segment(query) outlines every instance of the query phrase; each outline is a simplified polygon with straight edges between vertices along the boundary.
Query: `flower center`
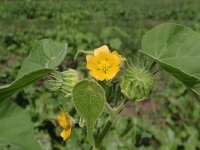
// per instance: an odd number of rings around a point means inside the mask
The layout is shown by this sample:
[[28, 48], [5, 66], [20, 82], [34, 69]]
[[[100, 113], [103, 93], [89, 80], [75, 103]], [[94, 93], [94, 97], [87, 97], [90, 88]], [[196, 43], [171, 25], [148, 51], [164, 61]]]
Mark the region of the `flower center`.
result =
[[100, 62], [99, 60], [98, 70], [100, 70], [104, 72], [105, 73], [107, 73], [111, 66], [110, 65], [109, 61], [107, 60], [101, 60]]

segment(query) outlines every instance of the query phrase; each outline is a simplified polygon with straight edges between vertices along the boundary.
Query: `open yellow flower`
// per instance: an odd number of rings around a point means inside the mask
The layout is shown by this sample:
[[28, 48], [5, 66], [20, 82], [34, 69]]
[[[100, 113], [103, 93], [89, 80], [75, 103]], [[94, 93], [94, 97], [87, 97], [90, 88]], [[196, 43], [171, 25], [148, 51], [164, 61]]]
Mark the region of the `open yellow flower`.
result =
[[67, 114], [69, 113], [64, 112], [62, 108], [61, 110], [61, 114], [57, 115], [57, 117], [59, 124], [63, 129], [64, 130], [60, 133], [62, 134], [60, 134], [63, 139], [64, 140], [68, 139], [70, 137], [72, 128], [72, 123], [69, 115]]
[[102, 81], [106, 79], [106, 80], [110, 80], [114, 78], [118, 72], [119, 70], [119, 66], [122, 60], [122, 57], [116, 52], [118, 51], [114, 51], [111, 53], [106, 45], [101, 46], [101, 47], [94, 50], [94, 55], [87, 55], [86, 57], [87, 63], [86, 68], [90, 70], [90, 75], [96, 79]]

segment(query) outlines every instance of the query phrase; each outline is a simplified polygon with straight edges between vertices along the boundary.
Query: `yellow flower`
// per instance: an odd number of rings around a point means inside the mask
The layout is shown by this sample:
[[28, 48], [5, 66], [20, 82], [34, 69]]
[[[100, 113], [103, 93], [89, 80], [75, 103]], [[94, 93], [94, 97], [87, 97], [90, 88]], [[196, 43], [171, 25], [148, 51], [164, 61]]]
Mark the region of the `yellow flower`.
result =
[[61, 110], [61, 114], [57, 115], [57, 117], [59, 124], [63, 129], [64, 130], [60, 133], [62, 134], [60, 134], [63, 139], [64, 140], [68, 139], [70, 137], [72, 128], [72, 123], [69, 115], [67, 114], [69, 113], [64, 112], [62, 108]]
[[101, 46], [101, 47], [94, 50], [94, 55], [87, 55], [86, 57], [87, 63], [86, 67], [90, 70], [90, 75], [96, 79], [102, 81], [106, 79], [106, 80], [110, 80], [114, 78], [118, 72], [119, 70], [119, 66], [122, 60], [122, 57], [116, 52], [118, 51], [114, 51], [111, 53], [106, 45]]

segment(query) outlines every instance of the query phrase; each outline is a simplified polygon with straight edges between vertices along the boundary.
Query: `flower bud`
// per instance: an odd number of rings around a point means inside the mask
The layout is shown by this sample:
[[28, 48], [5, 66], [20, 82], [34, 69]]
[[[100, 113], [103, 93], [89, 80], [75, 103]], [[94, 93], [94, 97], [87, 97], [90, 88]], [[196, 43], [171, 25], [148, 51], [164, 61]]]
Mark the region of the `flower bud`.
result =
[[126, 69], [125, 70], [124, 74], [120, 79], [120, 85], [122, 94], [126, 97], [131, 100], [135, 100], [139, 101], [144, 99], [148, 97], [150, 93], [153, 88], [154, 84], [154, 79], [152, 74], [143, 68], [141, 68], [133, 66], [130, 66]]
[[49, 80], [50, 89], [51, 91], [60, 92], [66, 97], [71, 97], [73, 88], [80, 79], [79, 73], [75, 70], [71, 69], [66, 70], [68, 71], [61, 72], [57, 72], [52, 74], [52, 76], [53, 80]]

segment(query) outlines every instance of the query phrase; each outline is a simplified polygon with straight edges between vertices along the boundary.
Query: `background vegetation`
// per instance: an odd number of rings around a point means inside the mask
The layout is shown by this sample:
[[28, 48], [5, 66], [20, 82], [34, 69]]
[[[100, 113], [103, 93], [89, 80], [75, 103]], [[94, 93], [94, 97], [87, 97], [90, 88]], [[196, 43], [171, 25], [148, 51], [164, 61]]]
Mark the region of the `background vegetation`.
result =
[[[0, 85], [12, 82], [15, 78], [18, 71], [23, 60], [28, 54], [37, 39], [49, 38], [58, 41], [64, 41], [68, 43], [68, 54], [64, 62], [58, 67], [61, 71], [67, 68], [75, 68], [82, 71], [87, 75], [85, 68], [85, 57], [80, 57], [78, 61], [73, 61], [73, 57], [78, 49], [90, 50], [106, 43], [112, 49], [117, 49], [123, 55], [131, 59], [135, 60], [137, 56], [136, 53], [141, 47], [141, 38], [143, 34], [154, 26], [161, 23], [168, 22], [180, 23], [188, 26], [200, 32], [200, 0], [122, 0], [100, 1], [94, 0], [80, 1], [60, 0], [56, 1], [52, 0], [26, 0], [16, 1], [2, 0], [0, 3]], [[129, 150], [147, 150], [155, 149], [166, 150], [200, 150], [200, 105], [198, 101], [188, 93], [183, 85], [174, 78], [169, 76], [166, 72], [161, 71], [156, 75], [157, 84], [151, 97], [147, 100], [134, 105], [128, 104], [125, 110], [118, 119], [112, 130], [111, 134], [106, 137], [104, 144], [104, 149]], [[75, 117], [75, 111], [72, 106], [71, 103], [58, 94], [49, 92], [48, 87], [44, 82], [48, 77], [32, 85], [10, 98], [27, 111], [30, 115], [34, 124], [36, 138], [44, 150], [58, 150], [63, 149], [86, 150], [90, 149], [89, 145], [85, 142], [85, 134], [78, 126], [74, 128], [71, 139], [64, 143], [59, 136], [59, 128], [55, 123], [56, 115], [59, 111], [59, 105], [63, 105], [65, 109], [71, 115]], [[12, 149], [8, 146], [0, 147], [0, 149]]]

